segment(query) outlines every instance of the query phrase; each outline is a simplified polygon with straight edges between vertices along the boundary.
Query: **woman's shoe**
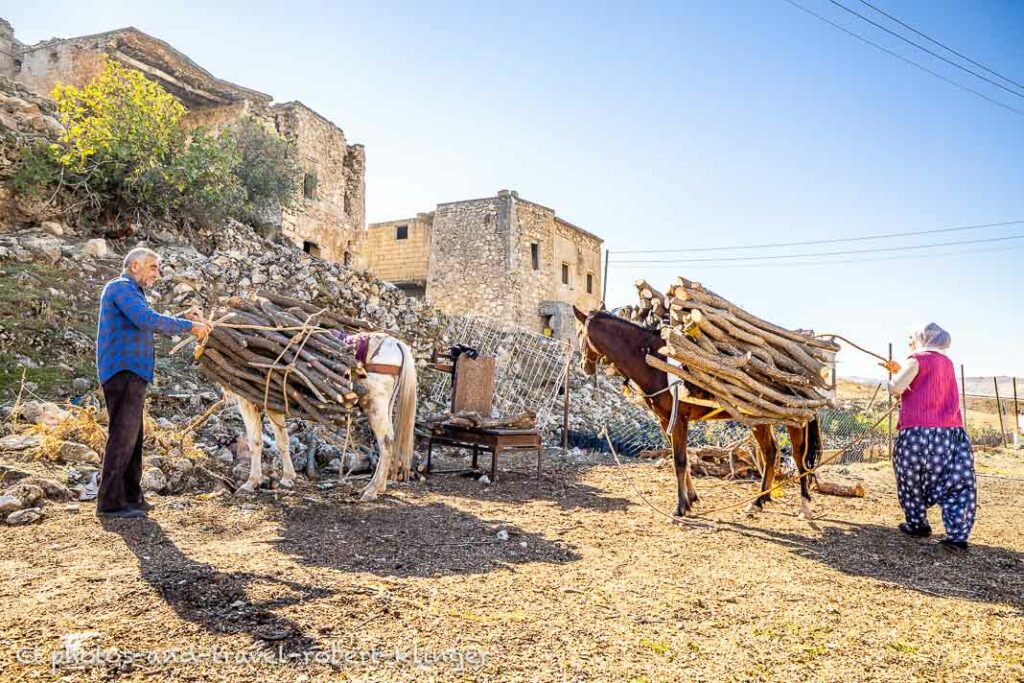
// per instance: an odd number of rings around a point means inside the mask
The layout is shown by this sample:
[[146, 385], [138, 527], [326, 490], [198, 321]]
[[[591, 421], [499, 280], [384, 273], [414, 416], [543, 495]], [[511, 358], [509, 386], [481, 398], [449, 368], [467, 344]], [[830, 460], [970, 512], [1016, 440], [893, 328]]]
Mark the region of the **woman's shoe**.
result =
[[910, 527], [907, 523], [899, 523], [899, 530], [905, 534], [914, 537], [918, 537], [922, 538], [929, 537], [932, 533], [931, 527], [927, 525], [923, 527], [917, 528]]

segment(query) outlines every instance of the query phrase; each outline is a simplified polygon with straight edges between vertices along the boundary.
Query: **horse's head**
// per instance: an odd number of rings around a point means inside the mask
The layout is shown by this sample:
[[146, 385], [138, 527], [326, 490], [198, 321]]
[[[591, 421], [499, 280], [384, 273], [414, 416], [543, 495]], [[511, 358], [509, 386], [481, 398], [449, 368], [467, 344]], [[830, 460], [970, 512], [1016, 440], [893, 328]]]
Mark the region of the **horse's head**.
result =
[[581, 369], [588, 375], [595, 375], [597, 363], [600, 361], [601, 355], [595, 348], [589, 338], [589, 321], [594, 314], [593, 311], [589, 314], [583, 312], [574, 305], [573, 311], [577, 321], [577, 335], [579, 347], [581, 355]]

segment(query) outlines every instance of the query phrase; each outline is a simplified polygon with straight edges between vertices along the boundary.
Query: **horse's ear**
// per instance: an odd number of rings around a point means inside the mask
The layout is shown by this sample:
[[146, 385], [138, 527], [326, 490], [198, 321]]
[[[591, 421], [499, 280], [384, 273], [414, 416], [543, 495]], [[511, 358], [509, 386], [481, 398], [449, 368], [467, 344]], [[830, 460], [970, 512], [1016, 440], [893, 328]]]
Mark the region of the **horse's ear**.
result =
[[583, 312], [578, 308], [574, 304], [572, 307], [575, 316], [577, 320], [581, 323], [585, 323], [587, 319], [587, 314]]

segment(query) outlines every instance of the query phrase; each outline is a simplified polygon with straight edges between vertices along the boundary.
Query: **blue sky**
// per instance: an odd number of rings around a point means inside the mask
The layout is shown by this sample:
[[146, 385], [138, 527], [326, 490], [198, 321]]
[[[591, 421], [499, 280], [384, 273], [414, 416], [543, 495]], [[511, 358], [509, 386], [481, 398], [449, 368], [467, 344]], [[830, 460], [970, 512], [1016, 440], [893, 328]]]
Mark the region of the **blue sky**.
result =
[[[662, 287], [681, 274], [696, 279], [751, 310], [780, 324], [838, 332], [876, 350], [892, 341], [901, 357], [910, 326], [934, 319], [953, 333], [952, 357], [972, 375], [1023, 374], [1024, 239], [920, 251], [928, 258], [815, 257], [789, 268], [766, 262], [623, 264], [624, 260], [741, 257], [871, 248], [1024, 235], [1024, 224], [939, 235], [790, 249], [638, 255], [614, 254], [627, 249], [685, 249], [835, 238], [1024, 219], [1024, 117], [949, 85], [826, 25], [782, 0], [629, 4], [569, 3], [462, 4], [390, 3], [93, 2], [85, 12], [77, 1], [52, 0], [3, 10], [23, 43], [132, 25], [167, 41], [220, 77], [269, 93], [279, 101], [300, 100], [337, 122], [352, 141], [367, 145], [367, 220], [399, 218], [432, 208], [437, 202], [491, 195], [503, 187], [556, 209], [561, 216], [603, 237], [612, 251], [608, 298], [612, 306], [634, 301], [631, 280], [641, 276]], [[873, 4], [1006, 76], [1024, 84], [1024, 3], [872, 0]], [[807, 7], [946, 76], [1024, 111], [1024, 100], [956, 70], [888, 36], [825, 0], [797, 0]], [[870, 360], [854, 352], [841, 354], [842, 374], [877, 374]], [[857, 0], [841, 0], [866, 15], [872, 11]]]

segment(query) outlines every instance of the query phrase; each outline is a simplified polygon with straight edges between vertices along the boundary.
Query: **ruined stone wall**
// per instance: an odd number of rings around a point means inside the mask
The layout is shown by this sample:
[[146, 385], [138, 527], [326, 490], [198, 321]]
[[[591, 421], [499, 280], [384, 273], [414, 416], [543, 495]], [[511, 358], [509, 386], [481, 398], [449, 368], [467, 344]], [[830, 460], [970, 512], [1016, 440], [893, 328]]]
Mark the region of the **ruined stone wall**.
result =
[[301, 103], [288, 103], [272, 107], [278, 131], [283, 137], [294, 145], [295, 159], [303, 175], [299, 180], [296, 202], [282, 213], [282, 233], [301, 247], [305, 242], [315, 244], [322, 258], [363, 268], [367, 265], [365, 257], [365, 152], [362, 145], [348, 145], [342, 130]]
[[[368, 225], [365, 253], [368, 270], [378, 278], [398, 284], [413, 284], [425, 286], [430, 252], [430, 243], [433, 214], [421, 214], [414, 218]], [[398, 229], [403, 226], [407, 229], [405, 239], [397, 239]]]
[[515, 297], [515, 289], [510, 282], [510, 257], [509, 240], [511, 203], [510, 196], [496, 197], [437, 205], [434, 217], [429, 258], [426, 297], [429, 303], [444, 313], [482, 316], [500, 320], [511, 320], [513, 313], [510, 300]]
[[[552, 298], [570, 303], [585, 311], [598, 307], [600, 303], [602, 290], [601, 253], [601, 241], [596, 237], [556, 217], [554, 224], [554, 245], [556, 268], [554, 273]], [[569, 264], [569, 285], [562, 284], [562, 263]], [[591, 291], [587, 291], [587, 278], [590, 274]]]
[[19, 52], [20, 67], [16, 67], [14, 78], [35, 93], [49, 97], [57, 83], [82, 87], [104, 71], [107, 57], [107, 41], [99, 38], [89, 38], [76, 40], [54, 40], [23, 48]]
[[[135, 69], [162, 86], [188, 109], [186, 125], [219, 130], [244, 116], [251, 116], [293, 143], [298, 164], [303, 173], [295, 205], [280, 215], [281, 231], [300, 246], [310, 243], [322, 258], [364, 268], [363, 247], [365, 240], [365, 149], [360, 145], [349, 145], [341, 129], [299, 102], [271, 105], [271, 96], [218, 79], [168, 44], [133, 28], [76, 38], [51, 40], [27, 47], [16, 42], [13, 30], [5, 21], [0, 27], [0, 45], [12, 45], [14, 57], [0, 64], [0, 70], [13, 71], [14, 79], [36, 93], [48, 97], [57, 83], [83, 86], [103, 71], [108, 57]], [[306, 174], [315, 179], [315, 189], [304, 183]]]
[[[439, 205], [434, 218], [429, 257], [426, 295], [429, 302], [444, 312], [459, 315], [480, 315], [542, 333], [549, 327], [556, 337], [571, 334], [571, 303], [588, 310], [597, 306], [600, 298], [600, 240], [557, 217], [552, 209], [519, 198], [516, 192], [500, 191], [497, 197]], [[562, 263], [569, 264], [569, 285], [562, 284]], [[586, 275], [592, 274], [592, 293], [586, 292]]]
[[[518, 231], [516, 248], [517, 258], [516, 268], [518, 277], [516, 316], [521, 326], [536, 332], [543, 332], [546, 326], [545, 315], [539, 310], [542, 303], [552, 298], [550, 284], [556, 262], [552, 239], [555, 214], [552, 209], [516, 198], [515, 203]], [[533, 244], [537, 245], [537, 268], [533, 268]]]

